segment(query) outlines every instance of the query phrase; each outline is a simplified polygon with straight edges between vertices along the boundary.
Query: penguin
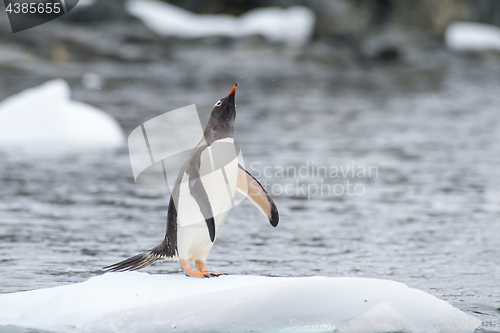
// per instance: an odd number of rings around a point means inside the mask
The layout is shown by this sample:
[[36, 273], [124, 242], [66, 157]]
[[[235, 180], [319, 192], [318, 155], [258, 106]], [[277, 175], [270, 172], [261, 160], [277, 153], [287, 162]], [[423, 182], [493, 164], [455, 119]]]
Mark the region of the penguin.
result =
[[[213, 108], [203, 136], [179, 172], [169, 200], [166, 235], [159, 245], [150, 250], [104, 268], [109, 271], [122, 271], [137, 270], [162, 261], [178, 261], [185, 275], [191, 277], [216, 277], [225, 273], [207, 271], [206, 264], [208, 255], [212, 248], [218, 233], [232, 207], [236, 190], [248, 198], [265, 216], [273, 227], [278, 226], [279, 214], [274, 201], [258, 180], [239, 164], [237, 158], [238, 153], [233, 138], [236, 113], [235, 94], [239, 83], [235, 83], [228, 95], [217, 102]], [[194, 262], [196, 270], [191, 267], [190, 261]]]

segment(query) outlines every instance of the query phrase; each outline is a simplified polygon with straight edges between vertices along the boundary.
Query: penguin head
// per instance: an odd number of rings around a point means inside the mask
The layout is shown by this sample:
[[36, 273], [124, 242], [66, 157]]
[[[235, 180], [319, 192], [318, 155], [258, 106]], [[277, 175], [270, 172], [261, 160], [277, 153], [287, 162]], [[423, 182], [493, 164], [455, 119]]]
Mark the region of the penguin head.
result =
[[239, 83], [235, 83], [228, 95], [217, 102], [214, 106], [208, 123], [204, 132], [204, 136], [207, 143], [210, 144], [216, 140], [229, 137], [233, 137], [234, 127], [234, 123], [236, 115], [235, 94]]
[[214, 106], [211, 115], [211, 119], [213, 119], [221, 122], [228, 121], [234, 121], [236, 115], [235, 94], [239, 83], [236, 82], [227, 96], [219, 100]]

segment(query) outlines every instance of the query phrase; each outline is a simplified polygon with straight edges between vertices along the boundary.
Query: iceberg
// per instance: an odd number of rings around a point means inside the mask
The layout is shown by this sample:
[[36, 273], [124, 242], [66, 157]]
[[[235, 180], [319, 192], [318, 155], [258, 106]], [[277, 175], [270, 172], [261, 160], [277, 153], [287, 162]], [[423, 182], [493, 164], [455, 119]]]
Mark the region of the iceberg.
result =
[[284, 332], [310, 331], [371, 332], [403, 331], [408, 332], [473, 332], [479, 320], [424, 292], [410, 288], [402, 283], [380, 279], [341, 277], [272, 277], [227, 275], [216, 278], [204, 279], [189, 278], [181, 275], [154, 275], [138, 272], [107, 273], [84, 282], [51, 288], [0, 295], [0, 330], [4, 327], [65, 332], [77, 331], [108, 332]]
[[448, 48], [457, 51], [484, 51], [493, 50], [500, 51], [500, 27], [487, 24], [467, 22], [454, 22], [447, 27], [445, 34], [445, 42]]
[[170, 4], [152, 0], [129, 0], [126, 4], [126, 10], [132, 15], [138, 18], [152, 31], [163, 36], [174, 36], [182, 38], [195, 38], [213, 36], [240, 37], [250, 35], [260, 34], [272, 42], [283, 42], [293, 45], [302, 45], [310, 39], [313, 33], [315, 22], [315, 15], [311, 9], [299, 6], [295, 6], [285, 9], [275, 7], [269, 8], [260, 8], [252, 10], [239, 17], [228, 15], [199, 15]]
[[103, 111], [93, 106], [70, 99], [70, 88], [66, 81], [59, 79], [46, 82], [39, 86], [27, 89], [0, 102], [0, 149], [19, 151], [26, 151], [38, 153], [47, 153], [85, 149], [117, 148], [124, 144], [124, 134], [118, 122], [112, 117]]

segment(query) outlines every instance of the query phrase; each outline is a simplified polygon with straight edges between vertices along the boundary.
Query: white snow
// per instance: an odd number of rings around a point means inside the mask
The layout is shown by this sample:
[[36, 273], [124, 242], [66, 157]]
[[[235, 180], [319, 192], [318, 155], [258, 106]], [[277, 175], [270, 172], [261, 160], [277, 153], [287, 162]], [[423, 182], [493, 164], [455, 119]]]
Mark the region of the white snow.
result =
[[0, 102], [0, 149], [50, 153], [70, 150], [112, 148], [121, 146], [124, 142], [124, 134], [116, 120], [98, 108], [81, 102], [70, 100], [70, 87], [63, 79], [55, 79], [33, 88], [27, 89]]
[[493, 25], [468, 22], [454, 22], [447, 27], [445, 34], [445, 41], [448, 48], [458, 51], [482, 51], [495, 50], [500, 51], [500, 27]]
[[[0, 327], [6, 325], [52, 331], [133, 332], [245, 332], [313, 331], [306, 328], [297, 328], [320, 322], [323, 330], [331, 332], [336, 324], [341, 332], [385, 331], [440, 332], [473, 332], [473, 326], [477, 320], [436, 297], [394, 281], [364, 278], [342, 278], [312, 277], [298, 278], [247, 276], [224, 276], [208, 279], [189, 278], [179, 275], [154, 275], [136, 272], [110, 273], [92, 278], [84, 282], [59, 287], [0, 295]], [[468, 324], [447, 329], [444, 324], [455, 321]], [[391, 326], [401, 329], [388, 330]]]
[[95, 2], [95, 0], [79, 0], [78, 2], [78, 6], [81, 7], [85, 7], [91, 5], [93, 5]]
[[295, 6], [285, 9], [275, 7], [269, 8], [260, 8], [252, 10], [239, 17], [228, 15], [199, 15], [170, 4], [152, 0], [129, 0], [126, 4], [127, 11], [141, 20], [148, 27], [159, 35], [168, 36], [176, 36], [182, 38], [194, 38], [210, 36], [217, 36], [240, 37], [249, 35], [260, 34], [264, 36], [271, 42], [284, 42], [295, 45], [303, 45], [312, 35], [315, 22], [315, 15], [311, 9], [299, 6]]

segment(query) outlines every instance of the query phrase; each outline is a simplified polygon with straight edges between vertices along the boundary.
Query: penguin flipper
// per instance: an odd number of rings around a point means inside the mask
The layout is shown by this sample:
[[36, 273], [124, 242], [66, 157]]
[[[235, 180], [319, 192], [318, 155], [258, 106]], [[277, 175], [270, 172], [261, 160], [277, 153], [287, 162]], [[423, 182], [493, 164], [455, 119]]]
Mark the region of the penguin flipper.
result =
[[190, 192], [193, 197], [196, 201], [204, 218], [207, 225], [211, 241], [213, 243], [215, 239], [215, 222], [211, 205], [209, 201], [208, 196], [200, 177], [199, 178], [199, 173], [191, 173], [189, 179], [189, 186]]
[[279, 214], [276, 206], [273, 200], [267, 191], [263, 187], [260, 182], [239, 164], [238, 165], [238, 176], [236, 189], [245, 196], [266, 216], [273, 227], [277, 226], [279, 222]]

